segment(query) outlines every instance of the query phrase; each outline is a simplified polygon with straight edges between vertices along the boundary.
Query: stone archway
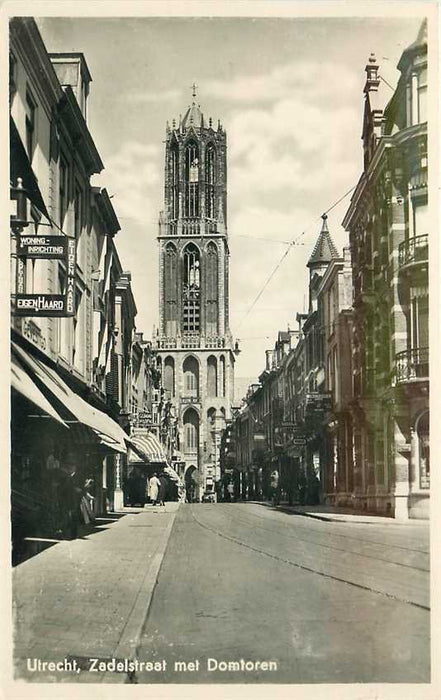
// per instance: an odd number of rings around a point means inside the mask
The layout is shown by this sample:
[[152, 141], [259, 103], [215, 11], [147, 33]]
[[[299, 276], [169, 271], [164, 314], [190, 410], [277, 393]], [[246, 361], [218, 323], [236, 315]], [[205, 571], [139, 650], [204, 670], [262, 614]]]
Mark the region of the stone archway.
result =
[[184, 477], [186, 493], [186, 499], [188, 503], [196, 502], [200, 499], [198, 498], [199, 476], [199, 472], [195, 465], [191, 465], [186, 469]]
[[429, 411], [425, 410], [417, 419], [415, 425], [415, 429], [417, 437], [418, 451], [418, 460], [417, 467], [419, 472], [417, 481], [419, 489], [430, 489], [430, 436]]

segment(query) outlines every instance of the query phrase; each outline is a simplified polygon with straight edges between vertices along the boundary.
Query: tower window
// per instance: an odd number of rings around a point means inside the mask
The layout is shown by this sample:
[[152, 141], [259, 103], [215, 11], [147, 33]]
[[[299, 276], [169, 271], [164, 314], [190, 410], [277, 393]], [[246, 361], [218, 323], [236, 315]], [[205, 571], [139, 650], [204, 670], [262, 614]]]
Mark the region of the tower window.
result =
[[210, 397], [217, 397], [218, 393], [217, 382], [217, 361], [214, 356], [210, 356], [207, 361], [207, 395]]
[[185, 216], [190, 217], [195, 217], [199, 216], [199, 166], [198, 149], [195, 142], [190, 142], [187, 146], [185, 152]]
[[178, 155], [178, 151], [176, 147], [173, 147], [171, 153], [171, 211], [171, 215], [172, 219], [177, 219], [179, 215], [179, 182]]
[[214, 242], [210, 242], [207, 247], [205, 278], [206, 300], [206, 336], [213, 336], [217, 335], [218, 329], [218, 250]]
[[184, 382], [184, 389], [185, 395], [196, 398], [199, 393], [199, 364], [195, 357], [190, 356], [185, 359], [183, 364]]
[[168, 243], [165, 250], [164, 263], [164, 314], [165, 332], [168, 337], [175, 337], [177, 330], [177, 302], [178, 296], [177, 253], [176, 249], [172, 243]]
[[206, 152], [205, 167], [205, 202], [206, 214], [208, 218], [215, 218], [215, 175], [216, 153], [213, 145], [209, 145]]
[[164, 388], [169, 394], [170, 399], [175, 396], [175, 368], [174, 359], [171, 357], [167, 357], [164, 362], [164, 366], [163, 383]]
[[184, 257], [183, 294], [183, 331], [198, 332], [200, 328], [200, 256], [198, 248], [194, 244], [190, 244], [185, 248]]
[[184, 442], [185, 440], [184, 448], [186, 452], [193, 452], [197, 451], [199, 442], [199, 419], [198, 415], [194, 409], [189, 408], [184, 415]]

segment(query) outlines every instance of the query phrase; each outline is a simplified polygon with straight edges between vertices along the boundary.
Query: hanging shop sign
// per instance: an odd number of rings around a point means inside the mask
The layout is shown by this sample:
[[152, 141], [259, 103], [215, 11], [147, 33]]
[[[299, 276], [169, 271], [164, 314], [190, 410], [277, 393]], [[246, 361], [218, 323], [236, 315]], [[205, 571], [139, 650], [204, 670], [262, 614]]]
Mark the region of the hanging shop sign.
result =
[[[64, 259], [66, 267], [66, 286], [64, 294], [36, 294], [16, 293], [15, 298], [15, 314], [23, 316], [58, 317], [69, 317], [75, 315], [75, 282], [76, 260], [76, 242], [74, 238], [53, 236], [24, 236], [23, 239], [33, 239], [24, 243], [24, 249], [36, 247], [37, 248], [52, 247], [46, 242], [50, 239], [61, 239], [64, 250], [63, 256], [57, 254], [43, 255], [41, 250], [37, 256], [36, 251], [30, 254], [18, 252], [19, 257], [59, 258]], [[45, 242], [43, 244], [31, 242], [43, 238]], [[23, 288], [18, 283], [18, 289]]]
[[17, 255], [30, 258], [59, 259], [67, 258], [68, 239], [64, 236], [26, 235], [21, 235], [18, 239], [18, 246]]
[[39, 316], [43, 317], [54, 316], [67, 316], [66, 296], [59, 294], [17, 294], [16, 299], [16, 313], [27, 316]]
[[326, 394], [313, 393], [306, 395], [306, 410], [309, 412], [320, 412], [329, 411], [331, 408], [331, 394]]

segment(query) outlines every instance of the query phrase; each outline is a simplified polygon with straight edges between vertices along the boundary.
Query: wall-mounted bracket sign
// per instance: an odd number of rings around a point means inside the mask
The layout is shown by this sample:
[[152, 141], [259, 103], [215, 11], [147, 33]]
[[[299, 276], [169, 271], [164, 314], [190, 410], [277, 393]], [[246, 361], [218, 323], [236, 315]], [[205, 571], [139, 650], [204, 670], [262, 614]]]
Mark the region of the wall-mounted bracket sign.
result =
[[76, 260], [76, 242], [74, 238], [61, 236], [23, 235], [18, 239], [18, 257], [27, 258], [61, 259], [65, 261], [66, 269], [66, 286], [64, 294], [36, 294], [16, 293], [15, 298], [15, 305], [14, 314], [22, 316], [57, 317], [67, 317], [75, 315], [75, 282]]
[[18, 239], [18, 246], [17, 255], [28, 258], [62, 259], [67, 257], [68, 238], [64, 236], [26, 235], [21, 235]]

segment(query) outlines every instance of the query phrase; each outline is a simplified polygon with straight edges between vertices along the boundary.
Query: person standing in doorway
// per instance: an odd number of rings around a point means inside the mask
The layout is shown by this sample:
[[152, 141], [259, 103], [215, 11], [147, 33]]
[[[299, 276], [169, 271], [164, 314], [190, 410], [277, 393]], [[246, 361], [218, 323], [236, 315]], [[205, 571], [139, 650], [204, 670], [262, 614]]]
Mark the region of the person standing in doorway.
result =
[[63, 530], [63, 535], [69, 539], [76, 539], [78, 535], [78, 529], [80, 517], [80, 504], [83, 492], [79, 482], [79, 477], [77, 473], [76, 459], [73, 454], [68, 454], [65, 461], [62, 465], [63, 478], [60, 482], [58, 491], [61, 509], [64, 517]]
[[159, 486], [158, 499], [159, 506], [165, 507], [165, 500], [167, 489], [168, 483], [167, 478], [164, 472], [161, 472], [158, 477], [160, 484]]
[[160, 483], [156, 472], [155, 471], [149, 481], [149, 496], [153, 506], [157, 505]]

